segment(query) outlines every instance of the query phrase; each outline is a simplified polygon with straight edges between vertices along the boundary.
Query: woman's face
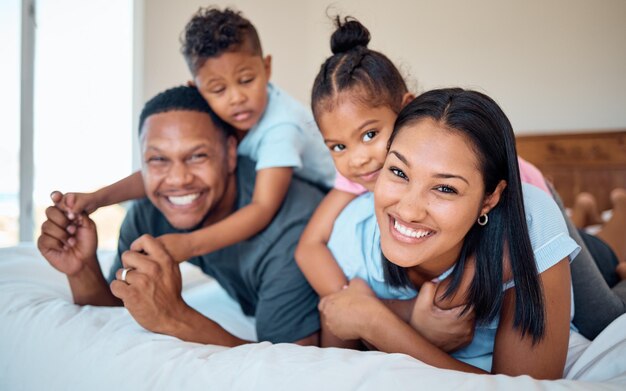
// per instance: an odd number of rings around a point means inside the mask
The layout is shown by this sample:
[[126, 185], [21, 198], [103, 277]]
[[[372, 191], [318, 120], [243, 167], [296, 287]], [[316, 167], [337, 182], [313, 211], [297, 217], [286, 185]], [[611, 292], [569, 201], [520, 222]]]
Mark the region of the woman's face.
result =
[[374, 191], [376, 216], [380, 227], [382, 252], [388, 260], [400, 266], [412, 268], [416, 271], [434, 277], [445, 271], [457, 261], [466, 235], [479, 216], [491, 208], [484, 196], [483, 178], [478, 165], [478, 159], [466, 138], [457, 131], [448, 129], [431, 119], [424, 119], [400, 130], [391, 146]]
[[332, 111], [324, 112], [320, 114], [317, 120], [326, 145], [330, 150], [335, 166], [339, 173], [348, 179], [361, 185], [372, 192], [385, 160], [387, 143], [397, 115], [391, 108], [385, 105], [374, 107], [370, 107], [354, 101], [348, 93], [337, 98], [338, 103]]

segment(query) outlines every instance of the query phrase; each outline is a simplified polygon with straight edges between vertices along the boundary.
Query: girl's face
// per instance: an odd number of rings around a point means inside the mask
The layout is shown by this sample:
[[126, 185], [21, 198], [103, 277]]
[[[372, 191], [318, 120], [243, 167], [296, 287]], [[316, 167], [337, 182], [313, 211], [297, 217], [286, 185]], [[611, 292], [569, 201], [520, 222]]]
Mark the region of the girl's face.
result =
[[491, 202], [499, 200], [499, 196], [485, 197], [483, 179], [478, 167], [477, 156], [464, 136], [458, 132], [444, 127], [432, 119], [424, 119], [400, 129], [391, 146], [374, 191], [376, 217], [380, 226], [382, 252], [388, 260], [402, 267], [408, 267], [421, 274], [430, 278], [437, 276], [449, 268], [458, 260], [465, 236], [481, 214], [492, 208]]
[[352, 181], [364, 186], [367, 190], [372, 191], [385, 160], [387, 143], [393, 128], [397, 113], [387, 106], [370, 107], [361, 103], [355, 103], [348, 93], [340, 95], [337, 99], [338, 103], [332, 111], [323, 112], [318, 118], [318, 123], [325, 142], [331, 152], [336, 168], [340, 174]]

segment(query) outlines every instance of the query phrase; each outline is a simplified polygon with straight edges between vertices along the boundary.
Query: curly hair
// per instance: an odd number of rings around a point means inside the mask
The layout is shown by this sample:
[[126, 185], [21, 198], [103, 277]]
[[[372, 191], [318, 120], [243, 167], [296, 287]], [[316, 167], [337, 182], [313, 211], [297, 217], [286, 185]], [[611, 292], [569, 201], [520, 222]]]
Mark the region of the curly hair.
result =
[[246, 50], [255, 55], [262, 55], [261, 43], [256, 29], [249, 20], [243, 17], [240, 12], [227, 8], [223, 10], [213, 7], [199, 9], [193, 16], [186, 26], [181, 37], [181, 51], [191, 72], [195, 75], [208, 58], [216, 57], [227, 51]]
[[144, 106], [140, 115], [139, 124], [139, 134], [141, 135], [144, 124], [148, 117], [156, 114], [173, 111], [191, 111], [205, 113], [209, 115], [212, 121], [226, 139], [227, 137], [235, 134], [234, 128], [215, 114], [206, 101], [195, 87], [183, 86], [178, 86], [164, 91], [151, 98]]

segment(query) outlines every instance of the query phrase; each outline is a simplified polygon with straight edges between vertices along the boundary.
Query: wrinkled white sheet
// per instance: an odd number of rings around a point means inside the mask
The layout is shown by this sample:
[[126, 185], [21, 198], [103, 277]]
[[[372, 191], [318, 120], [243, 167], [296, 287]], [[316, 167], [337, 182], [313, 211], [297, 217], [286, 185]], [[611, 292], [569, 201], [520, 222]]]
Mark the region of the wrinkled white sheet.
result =
[[[431, 367], [405, 355], [305, 347], [289, 344], [254, 343], [230, 349], [216, 346], [184, 342], [172, 337], [152, 333], [140, 328], [124, 308], [80, 307], [73, 305], [65, 277], [50, 267], [32, 244], [0, 249], [0, 390], [109, 390], [122, 389], [143, 390], [166, 389], [266, 390], [379, 389], [461, 389], [552, 390], [626, 389], [626, 315], [616, 320], [592, 344], [575, 333], [571, 341], [566, 379], [552, 382], [535, 380], [527, 376], [518, 377], [473, 375]], [[243, 316], [237, 305], [218, 285], [191, 266], [184, 266], [183, 273], [185, 284], [184, 298], [193, 306], [214, 319], [239, 337], [255, 339], [254, 320]], [[101, 259], [110, 262], [112, 254], [107, 252]]]

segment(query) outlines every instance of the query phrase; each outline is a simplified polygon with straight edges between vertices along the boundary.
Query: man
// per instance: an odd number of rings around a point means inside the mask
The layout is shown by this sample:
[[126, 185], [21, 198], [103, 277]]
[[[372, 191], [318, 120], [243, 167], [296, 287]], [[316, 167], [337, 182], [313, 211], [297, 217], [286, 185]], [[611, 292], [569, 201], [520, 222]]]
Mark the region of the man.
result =
[[[233, 129], [216, 116], [196, 89], [191, 87], [177, 87], [159, 94], [146, 104], [140, 118], [140, 136], [143, 154], [142, 174], [147, 198], [137, 201], [129, 211], [121, 228], [117, 257], [109, 277], [109, 287], [96, 258], [97, 238], [94, 222], [84, 213], [70, 221], [59, 204], [48, 208], [38, 246], [45, 258], [57, 269], [67, 275], [75, 303], [106, 306], [124, 305], [139, 324], [151, 331], [174, 336], [186, 341], [234, 346], [248, 342], [229, 333], [216, 323], [188, 306], [181, 297], [182, 282], [178, 265], [155, 236], [171, 233], [185, 233], [217, 222], [251, 202], [256, 172], [254, 162], [237, 155]], [[188, 260], [217, 280], [240, 305], [245, 315], [255, 315], [258, 340], [317, 345], [319, 325], [317, 297], [302, 275], [293, 258], [294, 250], [302, 230], [323, 195], [317, 188], [294, 178], [283, 204], [270, 225], [252, 238], [209, 254]]]

